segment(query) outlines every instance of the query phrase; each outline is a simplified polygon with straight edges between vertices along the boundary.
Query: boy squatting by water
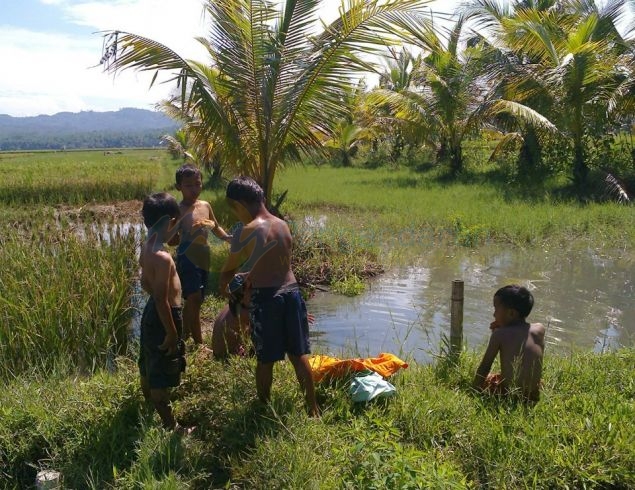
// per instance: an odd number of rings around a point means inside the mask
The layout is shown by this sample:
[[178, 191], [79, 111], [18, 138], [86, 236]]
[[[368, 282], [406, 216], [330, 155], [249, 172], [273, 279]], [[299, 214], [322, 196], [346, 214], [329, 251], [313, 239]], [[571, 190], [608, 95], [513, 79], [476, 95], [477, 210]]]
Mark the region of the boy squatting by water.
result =
[[[526, 401], [537, 402], [539, 397], [545, 337], [545, 327], [539, 323], [529, 324], [526, 319], [533, 307], [534, 299], [530, 291], [524, 287], [516, 285], [508, 285], [498, 290], [493, 297], [494, 313], [494, 320], [489, 327], [492, 331], [487, 348], [474, 378], [473, 386], [481, 390], [497, 394], [519, 393]], [[500, 353], [501, 374], [489, 374], [492, 365], [498, 353]]]
[[181, 337], [182, 332], [181, 285], [172, 256], [164, 249], [164, 244], [173, 234], [180, 214], [176, 198], [166, 193], [157, 193], [149, 196], [143, 201], [142, 214], [144, 223], [148, 230], [148, 237], [142, 247], [140, 255], [141, 277], [141, 285], [150, 295], [142, 315], [141, 326], [140, 353], [138, 362], [142, 392], [147, 401], [151, 401], [159, 415], [165, 428], [183, 433], [189, 433], [190, 429], [180, 428], [175, 419], [171, 408], [168, 388], [179, 386], [181, 374], [185, 369], [184, 344]]
[[[200, 312], [208, 279], [208, 273], [210, 266], [210, 253], [207, 241], [208, 235], [208, 227], [220, 239], [228, 241], [232, 238], [218, 224], [211, 206], [208, 202], [199, 199], [202, 189], [202, 176], [200, 170], [195, 166], [187, 164], [176, 170], [176, 188], [182, 193], [182, 199], [179, 205], [181, 216], [178, 226], [178, 235], [168, 243], [172, 245], [178, 244], [176, 259], [177, 270], [182, 284], [182, 292], [184, 300], [183, 322], [184, 326], [184, 339], [191, 335], [196, 344], [203, 345], [201, 326]], [[207, 220], [207, 227], [194, 226], [194, 223], [203, 220]]]
[[304, 393], [310, 415], [318, 415], [314, 384], [308, 358], [310, 351], [308, 332], [308, 314], [291, 267], [292, 237], [287, 224], [270, 213], [265, 206], [263, 190], [252, 178], [240, 177], [229, 182], [226, 192], [226, 198], [233, 212], [244, 225], [241, 232], [231, 240], [230, 254], [221, 272], [220, 282], [221, 290], [228, 294], [228, 284], [237, 273], [244, 284], [245, 294], [242, 298], [230, 296], [230, 300], [241, 301], [248, 306], [251, 325], [251, 335], [257, 356], [256, 377], [256, 386], [259, 399], [264, 402], [269, 402], [273, 375], [273, 366], [276, 361], [283, 360], [286, 354], [293, 366], [301, 389]]

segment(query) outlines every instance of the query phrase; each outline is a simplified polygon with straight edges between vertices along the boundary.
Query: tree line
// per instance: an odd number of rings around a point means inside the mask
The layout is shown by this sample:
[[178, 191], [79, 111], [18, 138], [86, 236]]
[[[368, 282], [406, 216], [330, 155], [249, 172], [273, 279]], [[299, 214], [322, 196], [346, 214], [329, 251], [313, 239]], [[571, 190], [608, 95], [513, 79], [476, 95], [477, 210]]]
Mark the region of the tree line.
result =
[[[547, 162], [559, 159], [582, 196], [586, 191], [590, 171], [595, 165], [609, 171], [615, 145], [632, 136], [635, 53], [628, 0], [519, 0], [504, 2], [474, 0], [462, 4], [450, 19], [440, 23], [423, 0], [351, 0], [336, 20], [316, 30], [318, 0], [288, 0], [279, 4], [262, 0], [207, 0], [203, 6], [209, 21], [208, 37], [200, 40], [209, 54], [208, 62], [188, 61], [164, 45], [134, 34], [115, 31], [106, 34], [102, 62], [108, 72], [126, 68], [168, 72], [174, 73], [175, 95], [162, 103], [162, 111], [181, 122], [183, 154], [201, 164], [252, 176], [262, 185], [269, 199], [278, 167], [318, 152], [339, 156], [346, 165], [362, 141], [372, 149], [388, 145], [396, 156], [407, 146], [432, 150], [437, 164], [446, 165], [454, 176], [464, 169], [463, 143], [467, 138], [488, 136], [494, 143], [492, 157], [505, 152], [514, 160], [519, 176], [539, 177], [550, 171]], [[379, 85], [369, 88], [354, 81], [367, 71], [379, 74]], [[632, 149], [620, 161], [621, 171], [635, 175]], [[383, 57], [384, 64], [372, 60]]]
[[23, 133], [0, 135], [0, 151], [56, 150], [112, 148], [122, 148], [159, 147], [165, 133], [164, 129], [155, 129], [132, 132], [114, 131], [75, 132], [66, 134], [50, 133]]

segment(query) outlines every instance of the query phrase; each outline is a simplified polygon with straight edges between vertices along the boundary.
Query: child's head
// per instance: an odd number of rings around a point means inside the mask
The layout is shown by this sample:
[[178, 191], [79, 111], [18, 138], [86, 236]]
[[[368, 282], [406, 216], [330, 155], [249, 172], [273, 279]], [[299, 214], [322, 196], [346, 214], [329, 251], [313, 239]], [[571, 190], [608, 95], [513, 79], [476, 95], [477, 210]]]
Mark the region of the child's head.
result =
[[249, 177], [241, 176], [232, 180], [227, 186], [226, 195], [227, 198], [237, 202], [242, 201], [247, 204], [259, 204], [264, 202], [264, 194], [263, 190], [257, 182]]
[[181, 185], [186, 178], [197, 178], [201, 179], [202, 175], [199, 168], [191, 164], [185, 164], [177, 169], [175, 177], [176, 179], [176, 183], [177, 187]]
[[162, 191], [161, 193], [155, 193], [148, 196], [144, 199], [142, 209], [142, 214], [145, 226], [149, 229], [155, 227], [160, 224], [160, 221], [165, 218], [169, 220], [180, 216], [179, 206], [177, 200], [171, 195]]
[[534, 301], [533, 295], [527, 288], [517, 285], [508, 285], [499, 289], [494, 296], [494, 306], [495, 310], [494, 314], [496, 321], [503, 325], [507, 324], [515, 320], [524, 320], [530, 313], [533, 307]]
[[202, 175], [199, 168], [190, 164], [185, 164], [178, 168], [176, 172], [176, 189], [182, 192], [184, 201], [196, 201], [200, 195], [202, 188]]

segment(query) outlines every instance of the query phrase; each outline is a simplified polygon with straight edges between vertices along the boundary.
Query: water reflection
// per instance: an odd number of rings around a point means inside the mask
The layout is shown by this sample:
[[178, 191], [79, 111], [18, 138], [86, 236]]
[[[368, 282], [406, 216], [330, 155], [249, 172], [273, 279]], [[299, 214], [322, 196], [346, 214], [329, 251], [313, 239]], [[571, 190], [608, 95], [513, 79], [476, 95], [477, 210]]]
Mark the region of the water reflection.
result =
[[438, 354], [443, 335], [449, 335], [451, 282], [455, 279], [465, 280], [464, 335], [468, 349], [482, 348], [489, 337], [489, 324], [492, 318], [492, 296], [499, 287], [511, 283], [519, 283], [529, 288], [535, 296], [535, 307], [528, 320], [543, 323], [547, 328], [548, 349], [565, 352], [574, 348], [593, 349], [597, 352], [605, 352], [623, 345], [634, 346], [635, 328], [635, 306], [633, 302], [633, 260], [616, 252], [612, 255], [602, 254], [595, 250], [571, 250], [553, 249], [533, 250], [496, 246], [488, 246], [477, 250], [458, 248], [432, 250], [419, 257], [413, 265], [388, 272], [371, 283], [363, 295], [353, 298], [318, 292], [307, 304], [316, 318], [313, 343], [315, 350], [338, 355], [354, 353], [361, 356], [374, 356], [380, 352], [390, 352], [404, 356], [411, 356], [424, 363]]

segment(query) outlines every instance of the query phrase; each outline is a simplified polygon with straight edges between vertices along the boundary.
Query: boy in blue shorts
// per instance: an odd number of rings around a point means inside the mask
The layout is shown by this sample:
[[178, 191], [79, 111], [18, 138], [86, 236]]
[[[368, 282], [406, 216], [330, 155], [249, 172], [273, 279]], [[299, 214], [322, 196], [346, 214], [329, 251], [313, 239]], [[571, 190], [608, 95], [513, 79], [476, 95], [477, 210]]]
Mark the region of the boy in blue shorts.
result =
[[141, 323], [141, 344], [138, 364], [140, 372], [141, 387], [146, 400], [151, 401], [158, 413], [165, 428], [188, 434], [189, 430], [179, 427], [172, 412], [168, 388], [179, 386], [181, 374], [185, 369], [184, 344], [181, 338], [182, 329], [181, 286], [174, 262], [170, 254], [164, 249], [164, 245], [174, 232], [180, 213], [176, 198], [166, 193], [158, 193], [147, 196], [143, 203], [142, 214], [144, 223], [148, 230], [148, 235], [140, 253], [141, 285], [150, 295], [143, 312]]
[[284, 359], [286, 354], [293, 366], [301, 389], [304, 393], [309, 413], [317, 417], [318, 411], [311, 369], [308, 362], [309, 344], [307, 311], [291, 267], [292, 236], [286, 222], [269, 213], [265, 206], [263, 189], [252, 179], [247, 177], [238, 177], [228, 184], [226, 198], [232, 210], [244, 225], [240, 234], [236, 233], [231, 242], [230, 254], [221, 272], [220, 282], [221, 290], [226, 292], [232, 300], [248, 305], [251, 324], [251, 335], [257, 356], [256, 377], [257, 394], [260, 400], [266, 403], [270, 398], [274, 363]]
[[[178, 236], [169, 244], [178, 244], [176, 260], [177, 269], [182, 285], [182, 294], [184, 299], [183, 322], [185, 339], [190, 335], [198, 346], [203, 344], [200, 316], [200, 312], [208, 279], [208, 274], [210, 266], [210, 254], [207, 240], [209, 228], [220, 239], [228, 241], [232, 238], [218, 225], [211, 206], [208, 202], [199, 199], [202, 189], [202, 175], [198, 168], [189, 164], [180, 167], [176, 172], [176, 188], [182, 193], [182, 199], [179, 205], [181, 217], [178, 226]], [[207, 226], [194, 226], [198, 221], [206, 221]]]

